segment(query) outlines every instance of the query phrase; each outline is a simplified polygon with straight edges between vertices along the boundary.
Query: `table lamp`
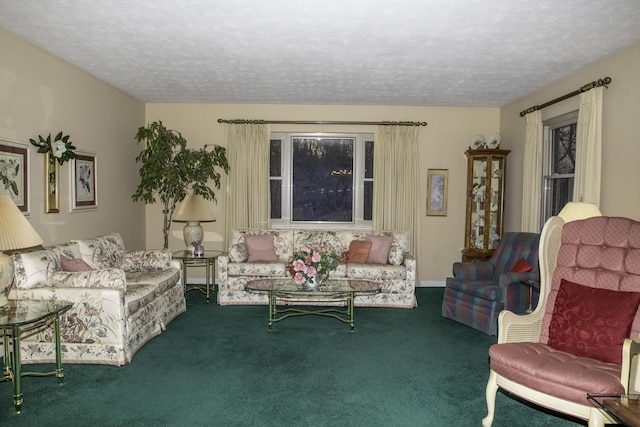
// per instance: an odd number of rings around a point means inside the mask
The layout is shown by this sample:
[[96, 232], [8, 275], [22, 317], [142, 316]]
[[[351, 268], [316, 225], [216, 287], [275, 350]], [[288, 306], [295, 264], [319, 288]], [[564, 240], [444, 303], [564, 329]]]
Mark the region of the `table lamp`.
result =
[[6, 295], [12, 282], [14, 270], [12, 260], [10, 256], [6, 255], [3, 251], [22, 249], [40, 245], [44, 242], [9, 196], [5, 195], [0, 195], [0, 306], [6, 302]]
[[205, 199], [200, 195], [187, 195], [173, 216], [172, 220], [176, 222], [186, 222], [183, 232], [186, 247], [190, 249], [195, 246], [200, 246], [203, 238], [203, 229], [200, 222], [212, 222], [216, 220], [214, 215], [208, 205]]
[[598, 216], [602, 216], [602, 214], [599, 210], [596, 205], [592, 203], [580, 202], [568, 202], [557, 215], [563, 219], [565, 223], [582, 219], [586, 219], [592, 217]]

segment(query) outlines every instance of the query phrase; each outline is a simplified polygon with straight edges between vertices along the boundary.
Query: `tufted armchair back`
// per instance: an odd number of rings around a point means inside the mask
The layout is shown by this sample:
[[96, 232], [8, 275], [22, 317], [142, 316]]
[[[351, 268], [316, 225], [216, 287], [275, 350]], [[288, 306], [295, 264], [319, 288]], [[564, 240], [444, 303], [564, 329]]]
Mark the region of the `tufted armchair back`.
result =
[[[553, 312], [556, 298], [562, 279], [590, 287], [621, 291], [640, 292], [640, 223], [627, 218], [601, 216], [567, 223], [562, 228], [561, 243], [546, 302], [547, 308], [544, 315], [540, 337], [540, 342], [547, 343], [549, 336], [549, 326]], [[640, 315], [637, 314], [630, 333], [630, 338], [636, 338], [640, 333]]]

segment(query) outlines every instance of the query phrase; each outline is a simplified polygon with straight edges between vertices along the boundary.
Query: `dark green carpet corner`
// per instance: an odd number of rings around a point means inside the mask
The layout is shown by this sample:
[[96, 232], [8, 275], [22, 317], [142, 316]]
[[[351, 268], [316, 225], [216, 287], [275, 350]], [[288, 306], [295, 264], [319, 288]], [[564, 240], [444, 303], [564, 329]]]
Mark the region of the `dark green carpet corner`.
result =
[[[350, 334], [348, 326], [333, 319], [314, 316], [291, 318], [275, 324], [271, 333], [266, 327], [267, 306], [219, 306], [207, 302], [197, 291], [187, 294], [188, 311], [174, 320], [164, 333], [148, 342], [134, 357], [132, 363], [122, 367], [65, 364], [65, 383], [58, 387], [55, 378], [24, 377], [23, 381], [24, 405], [22, 414], [14, 414], [11, 383], [0, 383], [0, 426], [7, 426], [427, 426], [479, 426], [486, 413], [484, 391], [488, 374], [487, 349], [496, 339], [440, 316], [443, 288], [420, 288], [416, 291], [419, 307], [415, 309], [356, 308], [356, 331]], [[499, 392], [494, 426], [577, 426], [586, 424], [523, 404]], [[30, 365], [29, 370], [40, 369], [40, 365]]]

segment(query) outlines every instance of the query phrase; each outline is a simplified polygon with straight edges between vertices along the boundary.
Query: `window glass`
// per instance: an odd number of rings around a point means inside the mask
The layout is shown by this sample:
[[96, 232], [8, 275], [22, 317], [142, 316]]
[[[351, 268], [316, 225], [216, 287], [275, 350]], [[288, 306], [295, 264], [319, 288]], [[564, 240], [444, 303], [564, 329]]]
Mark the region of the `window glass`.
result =
[[541, 221], [543, 226], [547, 219], [558, 214], [565, 204], [573, 199], [573, 189], [575, 169], [576, 149], [577, 111], [544, 122], [545, 134], [543, 174], [544, 183], [543, 188], [543, 197]]
[[290, 134], [272, 134], [270, 156], [270, 198], [271, 226], [275, 228], [288, 226], [322, 228], [324, 223], [329, 228], [355, 226], [371, 228], [373, 200], [373, 134], [344, 134], [292, 133]]

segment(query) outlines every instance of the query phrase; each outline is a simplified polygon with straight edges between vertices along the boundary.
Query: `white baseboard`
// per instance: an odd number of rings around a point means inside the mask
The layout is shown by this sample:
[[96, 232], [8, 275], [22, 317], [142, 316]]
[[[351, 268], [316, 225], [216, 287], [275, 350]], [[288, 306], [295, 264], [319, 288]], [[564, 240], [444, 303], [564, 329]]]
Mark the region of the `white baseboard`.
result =
[[445, 287], [445, 281], [422, 281], [416, 286], [419, 287]]

